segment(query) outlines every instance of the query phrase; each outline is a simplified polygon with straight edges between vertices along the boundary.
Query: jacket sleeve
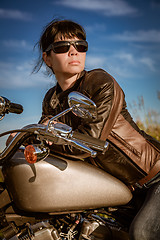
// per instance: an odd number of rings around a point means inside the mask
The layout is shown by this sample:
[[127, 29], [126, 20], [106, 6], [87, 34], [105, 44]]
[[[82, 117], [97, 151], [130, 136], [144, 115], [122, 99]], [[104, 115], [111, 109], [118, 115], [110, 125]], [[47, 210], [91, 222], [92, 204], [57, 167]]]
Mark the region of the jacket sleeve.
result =
[[100, 138], [103, 128], [109, 116], [112, 106], [113, 99], [114, 97], [114, 82], [112, 78], [109, 74], [102, 70], [100, 69], [96, 69], [98, 70], [91, 71], [88, 75], [82, 87], [82, 92], [94, 101], [97, 107], [97, 119], [93, 121], [86, 121], [82, 119], [82, 122], [80, 126], [78, 126], [78, 131], [87, 134], [96, 138]]

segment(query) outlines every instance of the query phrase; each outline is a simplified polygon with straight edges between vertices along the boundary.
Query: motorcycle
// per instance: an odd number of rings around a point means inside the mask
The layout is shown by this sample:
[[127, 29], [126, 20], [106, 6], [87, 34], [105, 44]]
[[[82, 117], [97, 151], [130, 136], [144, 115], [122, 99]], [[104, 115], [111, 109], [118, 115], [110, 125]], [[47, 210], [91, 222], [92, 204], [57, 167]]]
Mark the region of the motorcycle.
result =
[[[95, 119], [97, 115], [96, 107], [95, 103], [85, 96], [77, 92], [73, 92], [68, 95], [68, 102], [69, 108], [50, 119], [47, 125], [41, 124], [34, 124], [28, 125], [22, 128], [9, 131], [0, 134], [0, 137], [11, 133], [16, 132], [15, 136], [9, 144], [0, 155], [0, 174], [3, 179], [0, 183], [0, 229], [1, 239], [10, 240], [22, 240], [26, 239], [43, 240], [83, 240], [87, 239], [91, 240], [106, 239], [129, 239], [127, 234], [121, 223], [117, 222], [112, 213], [117, 206], [122, 206], [128, 203], [132, 197], [130, 190], [122, 182], [101, 169], [82, 159], [75, 159], [69, 156], [51, 152], [48, 143], [72, 146], [78, 149], [94, 158], [98, 151], [104, 152], [107, 151], [108, 143], [104, 141], [88, 136], [73, 131], [71, 127], [65, 124], [58, 122], [58, 118], [71, 111], [79, 117], [86, 118]], [[7, 113], [15, 113], [19, 114], [23, 111], [23, 107], [19, 104], [13, 103], [6, 98], [0, 96], [0, 116], [2, 120]], [[33, 138], [37, 141], [31, 144], [26, 141]]]

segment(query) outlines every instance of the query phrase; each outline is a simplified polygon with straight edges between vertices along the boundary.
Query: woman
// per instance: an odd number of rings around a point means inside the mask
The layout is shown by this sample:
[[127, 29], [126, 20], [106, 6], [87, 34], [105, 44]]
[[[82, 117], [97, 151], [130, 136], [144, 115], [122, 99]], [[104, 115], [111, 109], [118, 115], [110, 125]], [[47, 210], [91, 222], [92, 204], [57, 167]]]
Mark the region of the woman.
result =
[[[96, 69], [89, 71], [84, 71], [86, 55], [88, 45], [84, 29], [77, 23], [67, 20], [53, 20], [45, 29], [38, 44], [40, 52], [40, 58], [34, 70], [38, 71], [44, 62], [53, 75], [54, 73], [57, 81], [56, 86], [52, 88], [47, 92], [43, 101], [43, 110], [40, 122], [46, 123], [49, 119], [68, 107], [67, 102], [67, 97], [70, 92], [74, 91], [78, 91], [84, 94], [90, 98], [96, 103], [98, 112], [98, 118], [92, 121], [80, 119], [71, 113], [67, 114], [58, 120], [69, 125], [75, 130], [88, 135], [105, 140], [110, 142], [109, 147], [105, 155], [98, 153], [95, 163], [106, 171], [123, 181], [129, 188], [133, 190], [133, 194], [137, 192], [137, 186], [143, 186], [151, 180], [151, 183], [155, 175], [159, 173], [160, 167], [160, 146], [158, 142], [140, 130], [134, 122], [127, 110], [123, 92], [116, 81], [108, 73], [101, 69]], [[158, 239], [160, 232], [160, 204], [158, 203], [160, 195], [160, 182], [154, 184], [150, 183], [150, 188], [146, 190], [147, 196], [143, 205], [140, 209], [130, 228], [130, 238], [139, 240]], [[82, 157], [83, 153], [73, 148], [66, 147], [57, 147], [53, 146], [54, 150], [66, 154]]]

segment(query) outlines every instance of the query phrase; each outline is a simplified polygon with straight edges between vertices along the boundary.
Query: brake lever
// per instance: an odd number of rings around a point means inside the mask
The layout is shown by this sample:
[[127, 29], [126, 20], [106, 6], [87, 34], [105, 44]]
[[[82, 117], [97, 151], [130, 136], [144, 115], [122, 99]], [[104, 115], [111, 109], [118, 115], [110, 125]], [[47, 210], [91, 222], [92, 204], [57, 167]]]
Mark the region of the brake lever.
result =
[[92, 156], [90, 157], [96, 157], [97, 154], [98, 153], [82, 143], [77, 141], [70, 138], [63, 138], [63, 137], [61, 138], [67, 142], [65, 143], [67, 143], [72, 146], [75, 147], [80, 150], [88, 153]]

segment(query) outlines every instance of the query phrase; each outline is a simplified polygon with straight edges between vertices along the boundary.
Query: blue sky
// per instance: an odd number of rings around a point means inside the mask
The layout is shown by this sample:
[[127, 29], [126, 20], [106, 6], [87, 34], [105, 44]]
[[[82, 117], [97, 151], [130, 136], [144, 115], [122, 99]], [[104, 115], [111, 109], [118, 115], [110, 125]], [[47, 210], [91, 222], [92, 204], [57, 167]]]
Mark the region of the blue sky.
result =
[[20, 115], [7, 115], [5, 119], [0, 122], [1, 126], [1, 131], [22, 127], [27, 124], [34, 123], [39, 120], [41, 113], [41, 103], [45, 93], [55, 83], [55, 79], [46, 77], [43, 73], [44, 69], [37, 74], [31, 74], [38, 53], [33, 48], [39, 38], [44, 26], [55, 17], [73, 20], [81, 24], [85, 29], [87, 33], [87, 39], [89, 43], [89, 50], [87, 54], [86, 70], [97, 68], [102, 68], [109, 72], [118, 82], [125, 92], [127, 102], [129, 106], [139, 96], [143, 96], [145, 103], [147, 109], [154, 109], [159, 112], [160, 102], [157, 97], [157, 91], [160, 91], [160, 7], [160, 0], [79, 0], [34, 0], [30, 1], [18, 0], [0, 0], [0, 95], [4, 96], [15, 102], [22, 104], [24, 107], [24, 112]]

